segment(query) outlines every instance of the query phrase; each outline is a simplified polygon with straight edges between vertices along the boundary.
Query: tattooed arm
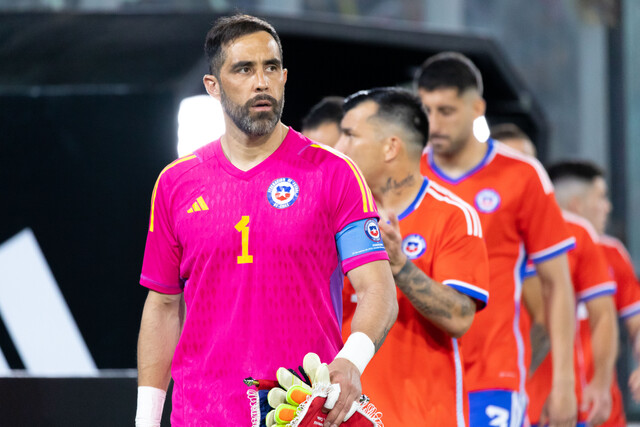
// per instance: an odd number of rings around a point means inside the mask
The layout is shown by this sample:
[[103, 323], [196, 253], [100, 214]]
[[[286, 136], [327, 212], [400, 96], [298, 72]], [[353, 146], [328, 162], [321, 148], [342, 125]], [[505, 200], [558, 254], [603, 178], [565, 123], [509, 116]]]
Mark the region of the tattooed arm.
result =
[[427, 319], [451, 336], [457, 338], [463, 335], [470, 327], [476, 311], [476, 305], [473, 299], [448, 286], [434, 280], [428, 276], [411, 262], [401, 250], [402, 238], [400, 234], [397, 217], [391, 216], [389, 225], [381, 221], [380, 226], [387, 251], [390, 259], [391, 269], [397, 286], [407, 297], [415, 308]]
[[549, 353], [551, 345], [545, 322], [544, 303], [541, 284], [539, 277], [536, 275], [524, 278], [522, 286], [522, 302], [531, 319], [530, 337], [532, 354], [528, 374], [531, 377]]

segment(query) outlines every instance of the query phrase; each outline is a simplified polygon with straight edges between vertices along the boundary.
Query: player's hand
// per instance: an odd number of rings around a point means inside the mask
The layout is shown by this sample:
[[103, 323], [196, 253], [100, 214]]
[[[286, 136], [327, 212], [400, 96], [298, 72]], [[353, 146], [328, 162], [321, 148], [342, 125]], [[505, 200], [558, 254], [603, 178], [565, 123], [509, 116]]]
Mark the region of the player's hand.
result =
[[605, 422], [609, 417], [612, 407], [612, 400], [609, 386], [599, 386], [593, 383], [589, 383], [585, 388], [583, 392], [583, 402], [582, 407], [583, 411], [589, 411], [588, 418], [587, 420], [590, 426], [597, 426]]
[[362, 389], [360, 379], [360, 372], [356, 366], [345, 358], [336, 358], [329, 366], [330, 380], [332, 384], [339, 384], [340, 388], [340, 393], [338, 399], [332, 409], [330, 410], [324, 423], [324, 427], [332, 427], [340, 425], [350, 410], [353, 404], [361, 395]]
[[577, 420], [577, 402], [573, 386], [566, 385], [553, 387], [542, 410], [539, 422], [539, 425], [553, 427], [575, 427]]
[[392, 272], [395, 275], [400, 272], [407, 260], [407, 256], [402, 252], [402, 236], [400, 232], [399, 223], [395, 214], [391, 213], [388, 218], [389, 223], [383, 220], [379, 221], [379, 227], [381, 231], [384, 244], [389, 257], [390, 264]]

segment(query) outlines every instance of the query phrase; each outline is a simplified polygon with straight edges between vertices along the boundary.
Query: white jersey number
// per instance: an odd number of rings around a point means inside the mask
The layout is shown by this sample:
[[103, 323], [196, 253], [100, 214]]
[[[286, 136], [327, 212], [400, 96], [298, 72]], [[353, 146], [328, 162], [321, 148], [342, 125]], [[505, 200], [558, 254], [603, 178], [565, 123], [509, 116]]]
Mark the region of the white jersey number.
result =
[[508, 427], [509, 415], [509, 411], [504, 408], [492, 405], [488, 405], [486, 409], [486, 414], [491, 420], [489, 424], [490, 426], [501, 427]]

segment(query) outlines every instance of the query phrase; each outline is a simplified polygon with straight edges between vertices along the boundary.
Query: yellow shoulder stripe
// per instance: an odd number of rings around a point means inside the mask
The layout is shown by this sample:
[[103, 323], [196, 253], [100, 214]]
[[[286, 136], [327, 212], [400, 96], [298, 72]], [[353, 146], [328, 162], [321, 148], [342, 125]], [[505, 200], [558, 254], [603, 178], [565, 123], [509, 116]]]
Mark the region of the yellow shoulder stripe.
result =
[[361, 172], [355, 163], [345, 155], [330, 147], [316, 144], [311, 144], [312, 147], [319, 148], [327, 151], [333, 154], [342, 159], [348, 164], [355, 176], [360, 188], [362, 196], [363, 202], [363, 212], [366, 213], [375, 210], [372, 195]]
[[197, 157], [196, 155], [190, 155], [176, 160], [168, 165], [162, 170], [157, 179], [152, 192], [151, 209], [150, 222], [149, 231], [152, 232], [154, 231], [154, 217], [155, 201], [157, 190], [158, 184], [161, 176], [168, 170], [174, 166], [183, 162], [189, 160], [193, 159]]

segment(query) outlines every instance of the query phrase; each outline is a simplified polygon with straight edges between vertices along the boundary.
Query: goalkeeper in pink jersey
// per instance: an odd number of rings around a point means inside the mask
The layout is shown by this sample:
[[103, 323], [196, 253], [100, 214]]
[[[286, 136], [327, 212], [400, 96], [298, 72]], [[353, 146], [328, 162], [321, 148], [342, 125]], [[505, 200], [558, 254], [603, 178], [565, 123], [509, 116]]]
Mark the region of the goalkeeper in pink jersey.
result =
[[[205, 47], [211, 70], [202, 80], [208, 93], [222, 103], [227, 132], [221, 138], [167, 166], [160, 174], [153, 190], [150, 220], [140, 283], [149, 290], [142, 317], [138, 347], [139, 383], [136, 426], [158, 426], [170, 377], [174, 380], [171, 421], [174, 426], [228, 425], [249, 426], [252, 420], [243, 378], [272, 378], [279, 366], [296, 367], [308, 351], [329, 362], [330, 382], [340, 385], [341, 392], [324, 425], [339, 425], [361, 392], [360, 375], [393, 324], [398, 311], [393, 280], [377, 222], [379, 218], [373, 198], [357, 166], [348, 158], [299, 134], [280, 122], [287, 76], [279, 38], [271, 24], [244, 14], [219, 19], [207, 35]], [[352, 332], [344, 346], [341, 337], [342, 302], [341, 295], [344, 273], [355, 288], [359, 302], [352, 324]]]

